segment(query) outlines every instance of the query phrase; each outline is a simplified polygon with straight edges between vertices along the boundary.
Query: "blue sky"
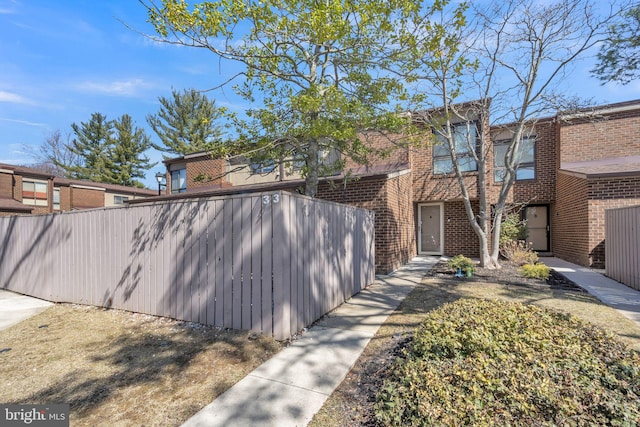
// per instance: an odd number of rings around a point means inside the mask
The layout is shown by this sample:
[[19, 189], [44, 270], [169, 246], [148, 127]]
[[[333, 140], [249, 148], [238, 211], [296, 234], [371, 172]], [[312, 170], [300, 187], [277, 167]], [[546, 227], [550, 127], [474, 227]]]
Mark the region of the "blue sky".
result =
[[[126, 113], [132, 116], [137, 125], [146, 129], [152, 138], [157, 138], [146, 124], [145, 116], [154, 113], [159, 109], [158, 96], [170, 96], [172, 87], [178, 90], [189, 88], [201, 90], [211, 88], [230, 77], [228, 66], [219, 62], [213, 54], [204, 50], [165, 45], [154, 43], [126, 27], [120, 20], [141, 31], [151, 32], [144, 7], [134, 0], [98, 1], [94, 0], [54, 1], [0, 0], [0, 163], [25, 164], [30, 163], [29, 150], [34, 150], [56, 129], [64, 135], [71, 131], [71, 124], [87, 121], [93, 112], [100, 112], [112, 120]], [[566, 89], [568, 93], [592, 99], [599, 104], [624, 101], [640, 98], [640, 81], [624, 87], [613, 84], [603, 86], [588, 74], [593, 64], [587, 60], [577, 65]], [[247, 107], [228, 89], [207, 94], [220, 104], [239, 112]], [[156, 185], [153, 175], [163, 167], [157, 164], [144, 182], [153, 189]], [[155, 162], [162, 158], [162, 154], [153, 150], [148, 153]]]

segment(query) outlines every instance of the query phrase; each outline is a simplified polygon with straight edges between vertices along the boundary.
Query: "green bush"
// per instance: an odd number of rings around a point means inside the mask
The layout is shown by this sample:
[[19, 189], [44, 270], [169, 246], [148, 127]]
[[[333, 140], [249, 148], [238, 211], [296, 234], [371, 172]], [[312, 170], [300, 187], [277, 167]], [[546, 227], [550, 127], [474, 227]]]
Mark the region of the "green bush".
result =
[[551, 268], [542, 263], [536, 263], [534, 264], [526, 264], [521, 266], [519, 270], [520, 274], [527, 278], [537, 278], [545, 280], [549, 278]]
[[462, 255], [457, 255], [450, 260], [449, 260], [447, 264], [449, 268], [455, 271], [459, 269], [464, 273], [471, 272], [471, 273], [475, 272], [475, 264], [471, 259], [466, 257]]
[[534, 306], [495, 301], [462, 299], [431, 312], [416, 331], [412, 342], [395, 364], [377, 396], [376, 419], [386, 426], [462, 425], [634, 425], [640, 423], [640, 357], [607, 333], [572, 316], [557, 313]]
[[526, 240], [527, 235], [526, 222], [521, 219], [519, 213], [512, 213], [507, 215], [501, 225], [499, 243], [501, 248], [504, 243], [512, 241]]

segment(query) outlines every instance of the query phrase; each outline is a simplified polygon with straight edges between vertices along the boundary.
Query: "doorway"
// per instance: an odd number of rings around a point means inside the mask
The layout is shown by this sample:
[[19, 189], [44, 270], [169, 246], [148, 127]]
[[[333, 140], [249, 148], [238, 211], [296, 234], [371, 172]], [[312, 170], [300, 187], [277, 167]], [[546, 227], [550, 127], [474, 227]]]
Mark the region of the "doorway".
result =
[[525, 207], [522, 218], [526, 221], [527, 235], [527, 242], [532, 244], [532, 249], [537, 252], [549, 252], [550, 246], [550, 241], [549, 237], [550, 233], [549, 220], [549, 205], [532, 205]]
[[443, 203], [430, 204], [418, 204], [418, 251], [421, 254], [436, 255], [443, 255], [443, 249], [444, 224], [443, 219]]

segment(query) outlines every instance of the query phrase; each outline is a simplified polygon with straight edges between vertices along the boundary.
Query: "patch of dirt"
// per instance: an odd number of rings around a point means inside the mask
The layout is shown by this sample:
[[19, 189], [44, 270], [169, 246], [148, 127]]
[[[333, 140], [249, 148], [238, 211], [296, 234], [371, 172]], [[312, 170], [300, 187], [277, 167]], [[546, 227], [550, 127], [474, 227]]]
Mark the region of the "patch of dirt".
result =
[[472, 277], [456, 278], [454, 273], [447, 265], [446, 261], [440, 261], [427, 273], [426, 277], [430, 277], [457, 280], [474, 283], [480, 282], [530, 286], [579, 292], [586, 292], [586, 291], [560, 273], [552, 270], [549, 278], [546, 280], [522, 277], [518, 271], [519, 266], [508, 262], [503, 262], [500, 269], [489, 269], [476, 267], [476, 271]]
[[548, 281], [521, 278], [517, 273], [517, 267], [505, 264], [502, 269], [494, 270], [478, 269], [475, 277], [458, 279], [446, 269], [446, 263], [440, 263], [426, 275], [421, 284], [416, 287], [382, 326], [366, 348], [345, 379], [330, 397], [309, 425], [314, 427], [377, 426], [374, 410], [376, 395], [397, 358], [411, 341], [414, 331], [428, 312], [460, 298], [478, 298], [499, 299], [537, 305], [555, 310], [572, 314], [591, 322], [615, 334], [632, 348], [640, 353], [640, 329], [632, 322], [613, 309], [605, 305], [559, 274], [554, 274]]
[[70, 421], [72, 426], [94, 426], [98, 425], [125, 426], [135, 425], [158, 426], [178, 426], [282, 348], [283, 344], [265, 336], [129, 312], [78, 305], [56, 304], [45, 311], [0, 333], [0, 349], [11, 349], [0, 353], [0, 402], [13, 404], [28, 403], [69, 403], [71, 408]]

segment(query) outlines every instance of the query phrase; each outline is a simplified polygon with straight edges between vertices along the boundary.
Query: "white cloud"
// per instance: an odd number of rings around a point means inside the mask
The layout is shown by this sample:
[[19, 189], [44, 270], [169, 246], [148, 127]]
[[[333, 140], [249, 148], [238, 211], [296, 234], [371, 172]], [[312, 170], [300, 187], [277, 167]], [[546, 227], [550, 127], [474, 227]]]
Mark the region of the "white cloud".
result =
[[0, 102], [14, 103], [19, 104], [33, 104], [33, 102], [22, 96], [18, 94], [6, 91], [4, 91], [0, 90]]
[[33, 127], [37, 127], [48, 128], [48, 125], [44, 123], [32, 122], [24, 120], [6, 118], [0, 117], [0, 121], [8, 122], [13, 123], [20, 124]]
[[138, 95], [143, 91], [155, 87], [151, 83], [147, 82], [142, 79], [129, 79], [127, 80], [119, 80], [107, 82], [91, 81], [86, 81], [77, 85], [76, 84], [76, 89], [82, 92], [103, 94], [113, 96], [125, 96], [129, 97]]

